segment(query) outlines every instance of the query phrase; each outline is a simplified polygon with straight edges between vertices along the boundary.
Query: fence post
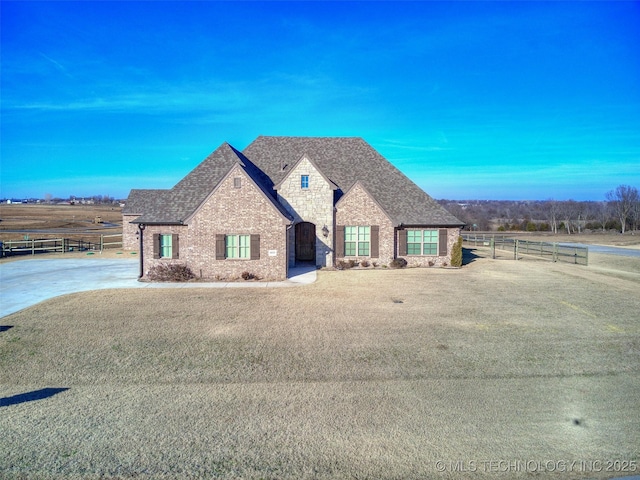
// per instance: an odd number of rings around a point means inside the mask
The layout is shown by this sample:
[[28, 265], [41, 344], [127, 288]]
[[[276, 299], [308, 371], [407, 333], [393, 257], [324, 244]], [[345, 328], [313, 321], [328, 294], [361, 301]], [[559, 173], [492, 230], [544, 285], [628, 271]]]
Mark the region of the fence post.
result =
[[558, 243], [553, 243], [553, 248], [552, 259], [554, 263], [557, 262], [558, 254]]
[[104, 236], [102, 233], [100, 236], [100, 252], [102, 253], [104, 245]]
[[490, 242], [490, 246], [492, 254], [492, 259], [494, 259], [496, 258], [495, 253], [495, 237], [491, 237]]
[[33, 239], [31, 240], [32, 246], [32, 255], [35, 255], [35, 240]]
[[517, 239], [515, 239], [514, 246], [514, 260], [518, 260], [518, 244], [519, 240]]

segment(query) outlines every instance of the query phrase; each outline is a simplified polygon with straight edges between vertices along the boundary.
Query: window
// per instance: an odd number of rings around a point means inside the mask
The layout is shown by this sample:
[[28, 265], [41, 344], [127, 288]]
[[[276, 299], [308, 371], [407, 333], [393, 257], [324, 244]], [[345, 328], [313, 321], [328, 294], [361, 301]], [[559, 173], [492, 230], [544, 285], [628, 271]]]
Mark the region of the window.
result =
[[226, 249], [226, 257], [231, 259], [235, 258], [242, 259], [250, 259], [250, 235], [227, 235], [225, 239]]
[[301, 175], [301, 188], [304, 189], [308, 189], [309, 187], [309, 175]]
[[158, 259], [164, 258], [175, 259], [179, 258], [179, 234], [157, 234], [153, 234], [153, 258]]
[[242, 235], [234, 235], [216, 234], [215, 239], [215, 248], [216, 260], [237, 259], [260, 260], [260, 234]]
[[407, 255], [437, 255], [438, 245], [438, 230], [407, 230]]
[[234, 188], [238, 188], [237, 189], [241, 188], [241, 177], [235, 177], [234, 180]]
[[160, 236], [160, 258], [173, 258], [173, 235], [169, 234], [168, 235], [162, 234]]
[[344, 256], [370, 256], [370, 226], [344, 226]]

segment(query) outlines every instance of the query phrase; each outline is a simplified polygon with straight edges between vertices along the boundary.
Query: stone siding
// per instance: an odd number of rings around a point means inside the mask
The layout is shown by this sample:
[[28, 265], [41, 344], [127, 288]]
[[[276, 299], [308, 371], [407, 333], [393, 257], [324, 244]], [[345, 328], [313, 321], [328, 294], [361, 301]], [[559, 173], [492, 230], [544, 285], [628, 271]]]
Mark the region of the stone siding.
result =
[[[333, 243], [331, 234], [325, 238], [322, 234], [322, 229], [326, 226], [329, 232], [333, 232], [334, 213], [333, 204], [334, 192], [328, 182], [307, 158], [303, 157], [294, 167], [278, 187], [278, 200], [294, 218], [294, 223], [305, 222], [313, 223], [316, 227], [316, 266], [333, 266]], [[291, 231], [290, 236], [289, 266], [295, 264], [295, 232]], [[309, 185], [306, 189], [301, 188], [301, 175], [309, 175]]]

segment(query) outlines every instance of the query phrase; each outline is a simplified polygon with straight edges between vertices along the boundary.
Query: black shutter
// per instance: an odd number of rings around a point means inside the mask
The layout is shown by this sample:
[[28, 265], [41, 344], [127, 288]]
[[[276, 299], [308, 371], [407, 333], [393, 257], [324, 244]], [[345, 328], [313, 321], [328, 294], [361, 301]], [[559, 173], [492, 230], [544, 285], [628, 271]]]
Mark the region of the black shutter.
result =
[[371, 225], [371, 235], [370, 256], [373, 258], [379, 258], [379, 225]]
[[336, 228], [335, 244], [334, 249], [336, 257], [339, 258], [344, 257], [344, 235], [345, 225], [338, 225]]
[[446, 256], [447, 254], [448, 234], [448, 230], [446, 229], [440, 229], [439, 232], [439, 256]]
[[398, 230], [398, 256], [406, 256], [407, 254], [407, 231], [405, 230]]
[[223, 234], [216, 234], [216, 260], [224, 260], [225, 258], [226, 250], [225, 239], [225, 235]]
[[160, 243], [160, 234], [153, 234], [153, 259], [157, 259], [161, 258]]
[[173, 234], [172, 237], [172, 258], [174, 259], [178, 259], [179, 257], [179, 235], [177, 234]]
[[250, 256], [251, 260], [256, 260], [260, 259], [260, 235], [258, 234], [252, 234], [250, 237]]

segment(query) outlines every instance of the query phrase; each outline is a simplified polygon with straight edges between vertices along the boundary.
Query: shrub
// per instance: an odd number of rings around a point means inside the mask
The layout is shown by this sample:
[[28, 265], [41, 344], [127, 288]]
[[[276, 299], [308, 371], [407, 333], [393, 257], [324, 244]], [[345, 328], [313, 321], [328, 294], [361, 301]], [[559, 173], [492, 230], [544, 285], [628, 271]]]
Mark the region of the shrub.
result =
[[336, 268], [339, 270], [350, 269], [356, 266], [357, 264], [358, 263], [354, 260], [352, 259], [347, 261], [341, 260], [337, 262]]
[[403, 268], [407, 266], [407, 262], [404, 258], [398, 257], [391, 261], [390, 266], [392, 268]]
[[362, 267], [366, 267], [365, 268], [370, 266], [370, 262], [366, 260], [362, 260], [360, 263], [361, 268]]
[[462, 245], [463, 239], [460, 235], [457, 240], [452, 249], [451, 260], [451, 265], [454, 267], [461, 267], [463, 259], [462, 250]]
[[196, 277], [187, 265], [183, 264], [160, 264], [151, 268], [148, 274], [148, 278], [153, 281], [178, 282], [185, 282], [193, 279]]
[[244, 280], [250, 280], [258, 278], [256, 276], [256, 275], [247, 271], [246, 271], [242, 273], [241, 276]]

